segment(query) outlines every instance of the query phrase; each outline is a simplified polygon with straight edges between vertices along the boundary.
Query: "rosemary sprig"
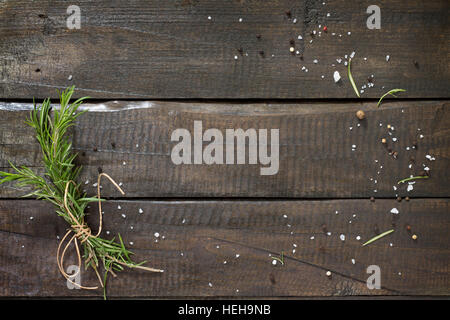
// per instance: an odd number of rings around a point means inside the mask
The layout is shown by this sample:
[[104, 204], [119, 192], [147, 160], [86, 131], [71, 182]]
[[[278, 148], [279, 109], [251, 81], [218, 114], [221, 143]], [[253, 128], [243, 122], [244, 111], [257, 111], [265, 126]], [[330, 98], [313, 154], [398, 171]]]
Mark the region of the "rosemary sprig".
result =
[[392, 230], [389, 230], [378, 235], [372, 238], [363, 244], [362, 246], [365, 246], [385, 236], [395, 231], [393, 230], [395, 229], [390, 229]]
[[[80, 192], [80, 184], [73, 183], [80, 173], [81, 167], [75, 165], [74, 161], [77, 155], [72, 152], [72, 144], [66, 136], [67, 130], [74, 125], [74, 121], [86, 111], [77, 112], [79, 107], [87, 97], [81, 98], [70, 104], [68, 104], [74, 92], [74, 86], [59, 93], [60, 103], [60, 109], [53, 111], [53, 118], [51, 114], [52, 109], [49, 98], [44, 100], [40, 107], [35, 104], [26, 123], [35, 130], [36, 137], [41, 147], [45, 172], [43, 176], [38, 175], [26, 166], [17, 167], [11, 163], [10, 164], [14, 172], [0, 172], [0, 184], [7, 182], [15, 181], [19, 187], [27, 186], [32, 188], [31, 192], [25, 196], [45, 200], [53, 204], [56, 208], [56, 213], [63, 218], [72, 226], [84, 223], [85, 209], [89, 203], [102, 200], [95, 197], [87, 197], [85, 193]], [[105, 272], [104, 277], [105, 284], [107, 274], [123, 270], [125, 266], [131, 268], [143, 268], [140, 263], [133, 262], [130, 258], [132, 252], [126, 249], [119, 234], [119, 241], [103, 239], [99, 236], [89, 236], [82, 239], [82, 249], [85, 268], [91, 267], [96, 271], [101, 264]], [[68, 207], [77, 221], [72, 219], [65, 204], [65, 196]]]
[[413, 177], [405, 178], [405, 179], [398, 181], [398, 184], [404, 183], [410, 181], [418, 179], [427, 179], [430, 177], [428, 176], [415, 176]]
[[393, 89], [387, 92], [383, 95], [382, 95], [377, 104], [377, 107], [379, 107], [382, 101], [387, 95], [391, 95], [395, 97], [398, 97], [395, 94], [395, 93], [400, 92], [406, 92], [406, 90], [404, 89]]
[[351, 71], [351, 59], [350, 57], [348, 64], [348, 76], [351, 84], [357, 96], [360, 97], [360, 95], [353, 78]]

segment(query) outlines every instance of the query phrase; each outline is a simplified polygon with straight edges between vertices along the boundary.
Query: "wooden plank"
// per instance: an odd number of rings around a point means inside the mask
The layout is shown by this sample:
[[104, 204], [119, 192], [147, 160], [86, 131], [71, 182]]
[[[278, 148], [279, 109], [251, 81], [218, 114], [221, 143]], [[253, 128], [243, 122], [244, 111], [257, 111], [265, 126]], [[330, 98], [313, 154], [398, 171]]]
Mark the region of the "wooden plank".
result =
[[[79, 118], [73, 134], [74, 149], [79, 152], [79, 162], [84, 168], [80, 181], [89, 193], [95, 193], [98, 170], [106, 172], [123, 185], [127, 197], [247, 197], [356, 198], [407, 196], [413, 197], [447, 197], [450, 193], [448, 169], [450, 165], [450, 109], [447, 101], [387, 102], [378, 109], [374, 103], [322, 104], [315, 103], [295, 104], [263, 104], [147, 102], [113, 102], [86, 106], [92, 110]], [[279, 172], [274, 175], [261, 175], [261, 164], [229, 164], [187, 164], [175, 165], [171, 159], [172, 148], [179, 142], [171, 142], [171, 133], [178, 128], [187, 128], [192, 134], [195, 120], [202, 121], [203, 129], [218, 128], [224, 136], [227, 128], [279, 129]], [[0, 111], [0, 164], [1, 170], [9, 170], [8, 159], [18, 165], [32, 166], [38, 172], [42, 172], [41, 153], [31, 130], [23, 123], [29, 112], [16, 110], [31, 107], [26, 104], [3, 104]], [[418, 181], [409, 193], [406, 185], [397, 185], [397, 181], [422, 172], [426, 167], [430, 168], [430, 179]], [[0, 197], [16, 197], [27, 192], [11, 184], [0, 187]], [[102, 190], [104, 197], [116, 197], [120, 194], [106, 181]], [[365, 109], [366, 119], [361, 121], [356, 118], [355, 110]], [[397, 160], [390, 154], [388, 148], [398, 152]], [[387, 138], [387, 147], [380, 142], [382, 138]], [[395, 130], [386, 129], [389, 123]], [[432, 162], [427, 156], [436, 157]]]
[[[98, 98], [136, 98], [140, 99], [179, 98], [354, 98], [355, 94], [348, 81], [346, 67], [336, 61], [356, 52], [352, 65], [354, 78], [360, 88], [368, 83], [367, 78], [373, 74], [374, 88], [366, 88], [363, 97], [376, 98], [391, 88], [403, 88], [408, 90], [404, 97], [429, 98], [449, 97], [448, 83], [449, 79], [448, 49], [450, 42], [448, 19], [449, 2], [445, 0], [411, 1], [394, 0], [381, 4], [381, 29], [369, 30], [366, 25], [368, 2], [338, 0], [330, 1], [287, 1], [158, 0], [108, 1], [77, 1], [81, 14], [81, 29], [68, 30], [66, 22], [68, 2], [42, 1], [33, 2], [14, 0], [0, 3], [0, 98], [24, 98], [56, 96], [55, 88], [62, 88], [74, 84], [80, 88], [79, 95], [87, 95]], [[343, 78], [340, 84], [334, 84], [333, 74], [336, 69]], [[303, 56], [290, 53], [291, 40]], [[325, 25], [329, 32], [321, 31]]]
[[[277, 201], [107, 201], [104, 208], [104, 232], [120, 233], [126, 243], [136, 254], [136, 260], [149, 259], [150, 265], [166, 270], [161, 275], [137, 271], [124, 271], [115, 279], [109, 280], [109, 297], [198, 297], [203, 296], [270, 297], [390, 295], [450, 295], [449, 199], [414, 199], [410, 201], [380, 200]], [[68, 290], [62, 276], [58, 272], [55, 259], [57, 236], [61, 237], [66, 232], [67, 224], [56, 215], [49, 204], [33, 200], [1, 200], [0, 208], [0, 296], [62, 297], [71, 296], [101, 296], [101, 291]], [[378, 265], [381, 270], [381, 290], [369, 290], [366, 286], [368, 265]], [[392, 228], [396, 229], [394, 233], [365, 247], [361, 244], [375, 234]], [[283, 250], [286, 264], [274, 266], [269, 254], [278, 256]], [[82, 284], [95, 284], [95, 276], [90, 272], [82, 272]], [[97, 219], [93, 205], [89, 219], [95, 223]], [[75, 257], [70, 251], [66, 264], [75, 263]], [[392, 207], [400, 210], [398, 215], [390, 213]], [[155, 242], [154, 232], [160, 233], [159, 242]], [[333, 273], [331, 279], [326, 276], [328, 269]], [[419, 236], [415, 242], [411, 237], [412, 233]], [[345, 242], [340, 239], [341, 233], [345, 235]], [[410, 232], [405, 228], [411, 226]]]

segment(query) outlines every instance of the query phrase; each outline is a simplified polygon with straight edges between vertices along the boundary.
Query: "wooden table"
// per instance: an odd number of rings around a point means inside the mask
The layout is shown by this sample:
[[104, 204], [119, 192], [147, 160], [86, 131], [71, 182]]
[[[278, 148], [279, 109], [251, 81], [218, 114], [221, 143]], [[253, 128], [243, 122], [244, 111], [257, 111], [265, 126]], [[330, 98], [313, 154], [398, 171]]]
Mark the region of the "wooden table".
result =
[[[57, 104], [57, 91], [75, 84], [77, 97], [89, 95], [88, 109], [73, 129], [73, 146], [84, 169], [79, 183], [93, 196], [98, 172], [105, 172], [121, 183], [126, 193], [123, 197], [109, 183], [103, 183], [105, 237], [120, 233], [138, 260], [147, 259], [151, 266], [166, 270], [162, 275], [127, 269], [108, 284], [108, 297], [172, 298], [243, 297], [286, 298], [352, 296], [449, 296], [450, 292], [450, 257], [449, 172], [450, 162], [449, 53], [450, 35], [447, 0], [382, 2], [380, 30], [366, 27], [368, 1], [255, 1], [189, 0], [77, 1], [81, 14], [81, 29], [68, 29], [67, 1], [1, 1], [0, 5], [0, 170], [11, 170], [8, 160], [43, 173], [40, 151], [31, 129], [24, 124], [34, 97], [39, 101], [49, 96]], [[102, 291], [68, 290], [54, 259], [59, 239], [66, 232], [67, 224], [43, 201], [19, 198], [28, 191], [9, 184], [0, 186], [0, 297], [102, 297]], [[260, 175], [261, 164], [193, 164], [173, 164], [171, 133], [181, 127], [193, 132], [194, 121], [201, 121], [204, 129], [279, 129], [279, 169], [276, 175]], [[369, 289], [366, 283], [369, 265], [379, 265], [381, 272], [381, 289]], [[394, 87], [408, 90], [396, 99], [388, 98], [377, 108], [378, 97]], [[396, 184], [400, 180], [420, 173], [429, 168], [429, 179], [418, 180], [415, 184]], [[352, 55], [351, 71], [362, 98], [357, 97], [348, 79], [346, 63]], [[391, 228], [395, 232], [365, 247], [361, 243]], [[96, 283], [95, 275], [90, 271], [81, 273], [83, 284]], [[90, 222], [95, 227], [96, 207], [92, 205]], [[357, 109], [366, 112], [364, 121], [354, 116]], [[284, 252], [284, 265], [271, 263]], [[333, 72], [338, 71], [342, 80], [334, 82]], [[70, 252], [68, 261], [76, 257]]]

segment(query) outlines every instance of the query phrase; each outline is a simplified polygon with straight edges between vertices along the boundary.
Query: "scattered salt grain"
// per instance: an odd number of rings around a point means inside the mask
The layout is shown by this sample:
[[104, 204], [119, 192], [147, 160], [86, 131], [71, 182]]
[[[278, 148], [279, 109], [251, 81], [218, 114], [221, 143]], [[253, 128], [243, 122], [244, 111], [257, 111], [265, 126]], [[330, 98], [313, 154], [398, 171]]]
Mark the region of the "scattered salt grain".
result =
[[143, 212], [143, 211], [140, 207], [138, 211], [138, 212], [142, 214]]
[[338, 71], [335, 71], [333, 75], [333, 76], [335, 83], [339, 82], [341, 79], [341, 77]]
[[126, 218], [126, 215], [124, 214], [120, 215], [124, 218]]
[[386, 55], [386, 61], [387, 63], [390, 59], [390, 56], [388, 55]]
[[342, 234], [341, 233], [340, 238], [341, 241], [345, 241], [345, 236], [346, 235]]
[[397, 208], [392, 208], [390, 212], [394, 214], [398, 214], [399, 212]]
[[154, 235], [157, 239], [160, 235], [158, 232], [155, 232]]

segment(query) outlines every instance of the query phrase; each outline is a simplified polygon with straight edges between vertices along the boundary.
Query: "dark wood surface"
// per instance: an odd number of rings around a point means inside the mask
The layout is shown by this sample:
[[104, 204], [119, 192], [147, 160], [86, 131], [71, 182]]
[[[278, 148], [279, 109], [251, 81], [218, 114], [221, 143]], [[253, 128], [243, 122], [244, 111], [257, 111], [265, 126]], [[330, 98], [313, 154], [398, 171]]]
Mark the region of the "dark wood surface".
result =
[[[202, 0], [76, 1], [81, 10], [81, 30], [69, 30], [66, 25], [68, 3], [61, 1], [43, 1], [9, 1], [0, 5], [0, 51], [3, 58], [0, 75], [0, 96], [4, 98], [22, 98], [56, 96], [55, 90], [75, 84], [79, 90], [77, 94], [106, 99], [117, 98], [152, 99], [171, 98], [355, 98], [354, 93], [347, 78], [346, 67], [335, 60], [356, 51], [352, 66], [354, 78], [359, 87], [367, 83], [367, 78], [373, 74], [375, 87], [365, 90], [363, 97], [376, 98], [391, 88], [403, 88], [409, 90], [404, 96], [420, 98], [447, 98], [450, 94], [448, 83], [449, 78], [448, 49], [450, 42], [448, 19], [449, 2], [445, 0], [395, 0], [381, 4], [381, 30], [369, 30], [366, 25], [368, 1], [328, 0], [324, 6], [321, 1], [242, 1]], [[290, 40], [294, 40], [294, 47], [303, 54], [303, 59], [290, 53]], [[333, 71], [338, 69], [343, 79], [340, 84], [334, 84]], [[317, 33], [327, 25], [328, 32]], [[292, 12], [289, 19], [286, 10]], [[308, 72], [301, 71], [304, 65]]]
[[[274, 201], [108, 201], [104, 206], [104, 230], [112, 234], [121, 233], [126, 243], [136, 254], [136, 260], [149, 260], [149, 265], [166, 270], [161, 274], [152, 274], [135, 270], [123, 272], [109, 282], [108, 293], [109, 297], [187, 297], [222, 296], [255, 297], [384, 295], [446, 295], [450, 284], [449, 269], [450, 250], [448, 232], [450, 223], [448, 199], [413, 199], [409, 201], [375, 200]], [[51, 206], [34, 200], [0, 200], [0, 207], [0, 266], [0, 296], [101, 296], [102, 291], [67, 290], [65, 282], [56, 267], [55, 254], [58, 242], [56, 237], [65, 233], [67, 224], [54, 213]], [[382, 290], [369, 290], [366, 286], [366, 268], [373, 264], [380, 265]], [[394, 228], [394, 233], [366, 247], [361, 244], [379, 232]], [[283, 250], [285, 254], [285, 265], [272, 266], [270, 254], [278, 257]], [[85, 285], [95, 284], [95, 276], [90, 272], [84, 272], [81, 280]], [[90, 217], [93, 227], [97, 219], [94, 206]], [[398, 216], [389, 212], [394, 207], [400, 210]], [[154, 232], [160, 233], [159, 242], [155, 242]], [[415, 242], [411, 237], [412, 233], [419, 235]], [[340, 240], [340, 234], [346, 234], [345, 242]], [[329, 269], [332, 273], [331, 279], [325, 275]], [[406, 225], [411, 225], [411, 233], [406, 230]], [[77, 263], [73, 254], [71, 263]], [[324, 231], [332, 233], [328, 237]]]
[[[450, 129], [448, 48], [450, 44], [449, 1], [395, 0], [381, 3], [381, 30], [369, 30], [366, 25], [368, 2], [339, 0], [321, 1], [219, 1], [187, 0], [77, 1], [81, 11], [81, 30], [68, 30], [66, 24], [68, 2], [59, 1], [15, 1], [0, 2], [0, 170], [11, 170], [7, 160], [43, 173], [40, 151], [31, 129], [24, 125], [33, 98], [57, 97], [56, 90], [76, 85], [76, 96], [92, 96], [88, 112], [79, 118], [71, 133], [78, 164], [84, 167], [79, 183], [93, 196], [98, 171], [106, 172], [123, 185], [126, 194], [122, 197], [107, 181], [102, 184], [102, 196], [106, 197], [103, 235], [108, 238], [120, 233], [139, 260], [149, 260], [149, 265], [166, 270], [160, 275], [133, 270], [123, 272], [108, 284], [109, 298], [159, 298], [262, 297], [269, 298], [380, 297], [450, 297], [449, 206]], [[8, 183], [0, 187], [0, 297], [28, 297], [47, 298], [102, 297], [102, 291], [67, 290], [64, 278], [58, 272], [55, 255], [59, 239], [66, 233], [67, 226], [48, 203], [19, 198], [28, 191]], [[192, 130], [194, 120], [201, 120], [205, 128], [280, 129], [280, 169], [275, 176], [260, 176], [261, 165], [174, 165], [169, 157], [174, 144], [169, 136], [177, 127]], [[380, 265], [382, 290], [367, 289], [367, 266]], [[352, 73], [359, 89], [366, 85], [360, 99], [356, 99], [343, 61], [353, 52]], [[410, 192], [396, 181], [420, 173], [428, 166], [430, 179], [417, 181]], [[405, 88], [399, 100], [388, 99], [377, 109], [376, 102], [382, 94], [392, 88]], [[364, 248], [363, 241], [392, 228], [395, 232]], [[96, 284], [95, 275], [91, 272], [82, 272], [83, 285]], [[272, 265], [272, 257], [285, 252], [285, 265]], [[96, 204], [90, 209], [89, 224], [96, 228]], [[361, 108], [367, 117], [360, 122], [354, 113]], [[333, 81], [333, 71], [339, 71], [342, 79], [338, 84]], [[289, 53], [290, 39], [301, 55]], [[75, 263], [75, 255], [70, 251], [66, 264]], [[398, 153], [396, 158], [389, 154], [389, 149]], [[156, 243], [154, 232], [161, 233]], [[396, 207], [400, 214], [390, 213]]]
[[[449, 103], [441, 101], [387, 102], [378, 109], [374, 103], [328, 104], [303, 103], [299, 104], [261, 104], [146, 102], [110, 102], [89, 106], [94, 110], [109, 108], [109, 112], [90, 112], [80, 117], [73, 134], [74, 148], [79, 154], [79, 163], [85, 168], [80, 180], [87, 191], [93, 192], [99, 168], [124, 184], [127, 197], [273, 197], [318, 198], [356, 198], [409, 196], [422, 197], [444, 197], [450, 194], [449, 176], [450, 114]], [[203, 129], [216, 128], [224, 133], [226, 128], [243, 129], [280, 128], [280, 162], [278, 175], [260, 176], [260, 164], [252, 165], [174, 165], [171, 159], [172, 148], [178, 142], [171, 142], [171, 133], [178, 128], [186, 128], [192, 133], [194, 120], [202, 120]], [[7, 160], [41, 170], [40, 150], [31, 130], [23, 122], [29, 111], [7, 111], [8, 108], [28, 108], [26, 104], [3, 104], [0, 113], [0, 125], [5, 129], [0, 141], [1, 148], [0, 167], [9, 168]], [[406, 192], [406, 185], [397, 185], [398, 181], [413, 175], [420, 175], [427, 166], [432, 179], [418, 181], [411, 192]], [[0, 188], [0, 197], [16, 197], [25, 193], [12, 185]], [[102, 194], [107, 197], [116, 197], [120, 194], [110, 184], [105, 183]], [[354, 113], [360, 108], [366, 111], [366, 120], [358, 120]], [[397, 159], [389, 155], [389, 148], [398, 153]], [[427, 154], [436, 157], [435, 161], [427, 160]], [[141, 109], [126, 109], [145, 105], [149, 107]], [[387, 145], [381, 144], [382, 137], [387, 139]], [[389, 123], [395, 130], [386, 129]]]

